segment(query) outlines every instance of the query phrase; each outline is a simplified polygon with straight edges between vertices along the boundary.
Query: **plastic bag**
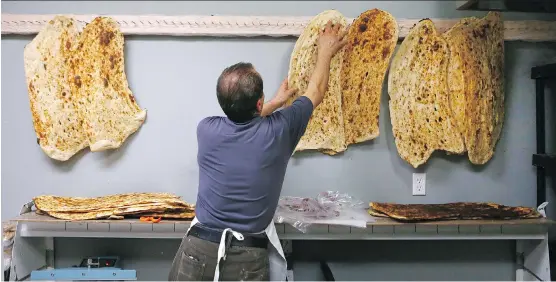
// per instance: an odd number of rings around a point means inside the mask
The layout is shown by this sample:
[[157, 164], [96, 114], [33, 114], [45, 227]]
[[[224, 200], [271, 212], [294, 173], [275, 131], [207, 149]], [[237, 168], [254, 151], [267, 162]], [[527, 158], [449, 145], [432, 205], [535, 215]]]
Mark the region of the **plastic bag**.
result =
[[351, 197], [347, 194], [343, 194], [336, 191], [326, 191], [318, 194], [316, 198], [306, 198], [285, 196], [280, 197], [276, 213], [274, 219], [276, 223], [285, 223], [290, 224], [301, 232], [306, 233], [309, 226], [313, 224], [325, 224], [351, 226], [365, 228], [368, 222], [372, 222], [375, 220], [368, 215], [365, 209], [366, 207], [364, 203]]
[[2, 224], [3, 234], [2, 238], [3, 252], [3, 267], [4, 271], [8, 270], [11, 266], [12, 254], [12, 249], [14, 241], [15, 233], [15, 224], [9, 222], [5, 222]]

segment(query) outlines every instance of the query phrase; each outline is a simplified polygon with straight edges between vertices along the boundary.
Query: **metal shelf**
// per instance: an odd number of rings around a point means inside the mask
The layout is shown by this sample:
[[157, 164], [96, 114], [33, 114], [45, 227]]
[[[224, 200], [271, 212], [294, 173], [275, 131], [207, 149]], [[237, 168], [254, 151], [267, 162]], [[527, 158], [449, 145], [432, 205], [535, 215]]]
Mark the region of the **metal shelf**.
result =
[[535, 80], [536, 94], [536, 154], [533, 155], [532, 162], [536, 167], [537, 173], [537, 206], [546, 201], [546, 169], [550, 170], [554, 169], [554, 156], [546, 155], [546, 147], [545, 102], [545, 89], [546, 81], [556, 78], [556, 63], [552, 63], [531, 68], [531, 78]]
[[[366, 228], [355, 228], [347, 226], [322, 224], [309, 226], [307, 233], [303, 233], [287, 224], [275, 224], [286, 253], [292, 253], [291, 240], [512, 240], [516, 243], [514, 251], [518, 253], [518, 263], [523, 264], [544, 280], [550, 280], [548, 248], [548, 229], [554, 222], [546, 218], [515, 220], [459, 220], [419, 223], [403, 223], [385, 218], [376, 218], [376, 222], [369, 223]], [[100, 220], [74, 221], [60, 220], [30, 212], [21, 215], [13, 220], [17, 222], [17, 231], [14, 243], [14, 255], [10, 280], [27, 277], [31, 271], [53, 265], [54, 237], [108, 238], [181, 239], [189, 226], [190, 221], [180, 221], [164, 220], [158, 223], [148, 223], [135, 220]], [[536, 279], [521, 269], [516, 269], [516, 281], [533, 281]]]
[[[275, 224], [280, 239], [287, 240], [426, 240], [430, 239], [439, 240], [478, 240], [543, 239], [553, 221], [544, 218], [538, 219], [508, 220], [460, 220], [418, 223], [403, 223], [384, 218], [377, 218], [377, 222], [369, 223], [366, 228], [358, 228], [346, 226], [321, 224], [310, 226], [305, 234], [287, 224]], [[50, 217], [29, 213], [20, 216], [13, 220], [18, 222], [18, 229], [20, 237], [72, 237], [93, 238], [97, 237], [108, 238], [128, 238], [175, 239], [182, 238], [190, 224], [190, 221], [162, 221], [158, 223], [149, 223], [136, 220], [104, 220], [72, 221], [58, 220]]]
[[552, 170], [556, 169], [556, 155], [540, 154], [534, 154], [533, 157], [533, 165], [538, 167], [542, 167], [548, 170]]
[[537, 79], [552, 78], [556, 77], [556, 63], [552, 63], [554, 64], [550, 64], [533, 67], [531, 71], [531, 78], [533, 79]]

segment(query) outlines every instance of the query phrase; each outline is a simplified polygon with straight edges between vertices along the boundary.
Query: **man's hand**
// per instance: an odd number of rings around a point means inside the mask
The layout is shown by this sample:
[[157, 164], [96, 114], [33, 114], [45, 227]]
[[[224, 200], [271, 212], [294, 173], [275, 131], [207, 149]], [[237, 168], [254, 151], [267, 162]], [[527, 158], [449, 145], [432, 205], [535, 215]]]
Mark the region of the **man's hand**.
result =
[[288, 80], [286, 77], [281, 84], [280, 87], [276, 93], [275, 97], [270, 101], [264, 104], [261, 112], [261, 116], [266, 116], [272, 113], [277, 109], [283, 106], [289, 98], [293, 96], [297, 91], [297, 89], [292, 89], [288, 88]]
[[334, 25], [329, 20], [323, 31], [321, 31], [319, 36], [318, 43], [318, 57], [322, 56], [325, 58], [332, 58], [341, 48], [347, 44], [347, 39], [345, 36], [349, 30], [347, 28], [340, 32], [341, 25], [339, 24]]
[[275, 101], [282, 106], [285, 104], [288, 99], [294, 95], [297, 91], [297, 89], [294, 89], [288, 88], [288, 78], [284, 79], [279, 88], [273, 100], [277, 100]]
[[321, 103], [327, 90], [330, 71], [330, 64], [333, 57], [347, 42], [347, 38], [344, 38], [348, 30], [347, 26], [343, 31], [340, 31], [341, 24], [333, 25], [331, 21], [329, 21], [324, 29], [319, 35], [317, 48], [317, 60], [316, 65], [309, 82], [308, 87], [304, 95], [310, 99], [315, 108]]

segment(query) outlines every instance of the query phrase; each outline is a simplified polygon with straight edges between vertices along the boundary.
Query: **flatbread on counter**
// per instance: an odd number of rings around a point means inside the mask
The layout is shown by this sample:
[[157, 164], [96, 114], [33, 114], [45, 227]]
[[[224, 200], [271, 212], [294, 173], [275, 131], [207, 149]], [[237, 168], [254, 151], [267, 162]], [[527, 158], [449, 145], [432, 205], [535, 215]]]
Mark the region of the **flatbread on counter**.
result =
[[60, 161], [65, 161], [71, 158], [75, 154], [88, 146], [87, 138], [82, 124], [83, 120], [78, 113], [75, 94], [71, 91], [69, 81], [72, 76], [67, 64], [71, 54], [71, 50], [75, 45], [80, 32], [77, 24], [73, 19], [62, 16], [57, 16], [50, 20], [31, 42], [24, 49], [24, 66], [34, 127], [38, 143], [46, 155], [53, 159]]
[[55, 218], [66, 220], [81, 220], [104, 219], [110, 218], [113, 219], [119, 219], [126, 215], [139, 213], [146, 212], [162, 212], [166, 210], [165, 208], [144, 206], [138, 207], [117, 208], [110, 210], [101, 211], [79, 212], [65, 212], [49, 211], [44, 213]]
[[83, 120], [91, 151], [95, 152], [110, 149], [119, 148], [128, 137], [139, 129], [146, 119], [146, 111], [139, 107], [129, 87], [124, 69], [124, 38], [117, 23], [113, 19], [105, 17], [97, 17], [84, 28], [71, 60], [71, 68], [73, 72], [72, 87], [78, 98], [80, 115]]
[[120, 220], [129, 217], [133, 218], [146, 217], [159, 217], [169, 219], [191, 219], [195, 217], [195, 211], [186, 211], [178, 209], [173, 209], [157, 207], [141, 206], [143, 207], [138, 207], [118, 208], [110, 210], [85, 212], [45, 212], [43, 213], [58, 219], [67, 220], [86, 220], [105, 219]]
[[125, 216], [148, 213], [151, 214], [170, 214], [176, 218], [181, 217], [185, 218], [187, 214], [194, 213], [194, 205], [186, 203], [178, 196], [168, 193], [127, 193], [125, 194], [117, 194], [100, 197], [85, 198], [81, 197], [66, 197], [45, 195], [34, 198], [34, 203], [37, 208], [37, 213], [44, 214], [60, 219], [67, 220], [116, 219], [121, 219]]
[[361, 14], [351, 25], [347, 36], [348, 40], [345, 50], [341, 73], [342, 91], [342, 108], [344, 123], [346, 145], [371, 140], [379, 136], [379, 123], [380, 103], [384, 78], [398, 40], [398, 28], [396, 20], [390, 13], [377, 9], [372, 9]]
[[388, 77], [389, 104], [393, 134], [399, 155], [414, 167], [418, 167], [427, 161], [432, 153], [436, 150], [443, 150], [451, 153], [462, 154], [465, 150], [463, 139], [454, 120], [449, 102], [447, 80], [447, 73], [449, 49], [444, 39], [440, 36], [431, 20], [425, 19], [415, 25], [404, 40], [392, 61]]
[[193, 219], [195, 216], [195, 212], [193, 211], [178, 212], [164, 211], [166, 212], [148, 213], [144, 213], [132, 215], [132, 216], [137, 217], [159, 217], [169, 219]]
[[514, 207], [491, 203], [483, 203], [461, 202], [441, 204], [401, 204], [370, 202], [369, 214], [374, 215], [384, 215], [397, 220], [409, 222], [420, 221], [451, 220], [498, 219], [516, 219], [539, 218], [543, 216], [533, 208], [523, 207]]
[[[342, 103], [340, 79], [340, 74], [343, 58], [343, 50], [340, 50], [333, 58], [331, 62], [328, 89], [321, 104], [315, 109], [307, 127], [306, 131], [296, 147], [295, 151], [310, 150], [318, 150], [324, 153], [331, 154], [335, 154], [346, 150], [342, 111]], [[297, 94], [288, 100], [286, 105], [291, 105], [295, 99], [304, 94], [307, 89], [308, 84], [316, 64], [317, 54], [317, 41], [320, 31], [323, 30], [329, 20], [334, 24], [340, 24], [345, 27], [347, 26], [346, 18], [339, 12], [334, 10], [328, 10], [319, 14], [312, 19], [298, 39], [291, 55], [288, 77], [289, 87], [298, 89]]]
[[452, 107], [457, 121], [458, 127], [464, 138], [469, 160], [474, 164], [484, 164], [493, 157], [496, 144], [500, 137], [505, 113], [504, 106], [504, 56], [503, 23], [499, 12], [490, 12], [483, 18], [466, 18], [462, 20], [444, 34], [450, 48], [448, 75], [448, 82]]
[[179, 196], [167, 193], [125, 193], [123, 194], [117, 194], [99, 197], [70, 197], [46, 195], [38, 196], [33, 199], [35, 206], [40, 210], [46, 212], [50, 211], [65, 212], [83, 212], [96, 211], [126, 206], [130, 206], [147, 203], [166, 202], [170, 202], [173, 204], [177, 204], [181, 203], [187, 207], [191, 206], [179, 199]]

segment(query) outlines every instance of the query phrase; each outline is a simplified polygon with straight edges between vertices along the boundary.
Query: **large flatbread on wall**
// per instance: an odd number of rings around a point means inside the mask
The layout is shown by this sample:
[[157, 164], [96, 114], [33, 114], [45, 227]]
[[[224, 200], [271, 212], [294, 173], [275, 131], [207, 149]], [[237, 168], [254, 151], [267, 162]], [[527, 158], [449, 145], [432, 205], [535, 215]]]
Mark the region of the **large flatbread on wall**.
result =
[[440, 36], [431, 20], [425, 19], [414, 26], [402, 43], [391, 64], [388, 83], [390, 101], [389, 105], [393, 132], [397, 149], [400, 156], [414, 167], [424, 164], [435, 150], [442, 150], [452, 153], [462, 154], [465, 150], [464, 142], [453, 118], [448, 98], [447, 71], [449, 50], [446, 41]]
[[344, 121], [346, 145], [367, 141], [378, 137], [379, 131], [380, 100], [384, 78], [398, 39], [398, 28], [396, 20], [390, 13], [376, 9], [372, 9], [361, 14], [352, 24], [347, 35], [348, 41], [345, 51], [341, 74], [342, 88], [342, 108]]
[[129, 87], [124, 69], [124, 38], [116, 22], [112, 19], [105, 17], [97, 17], [84, 28], [72, 58], [71, 67], [73, 72], [72, 87], [77, 95], [80, 108], [80, 113], [88, 138], [90, 148], [92, 152], [119, 148], [126, 139], [140, 128], [146, 117], [146, 111], [139, 107]]
[[[343, 122], [341, 89], [340, 80], [340, 74], [343, 58], [343, 50], [340, 50], [333, 58], [331, 62], [328, 90], [325, 94], [323, 101], [314, 111], [308, 125], [305, 133], [294, 151], [311, 150], [319, 150], [328, 154], [335, 154], [346, 150]], [[298, 39], [291, 55], [288, 77], [289, 86], [298, 89], [296, 96], [291, 98], [286, 104], [291, 105], [296, 98], [304, 94], [307, 89], [308, 84], [316, 63], [317, 55], [317, 41], [320, 31], [324, 29], [328, 21], [332, 21], [335, 24], [340, 24], [345, 27], [347, 24], [345, 17], [339, 12], [334, 10], [329, 10], [319, 14], [313, 18]]]
[[88, 143], [85, 132], [82, 126], [82, 120], [76, 107], [76, 98], [71, 90], [69, 81], [71, 74], [66, 64], [70, 57], [71, 50], [75, 45], [80, 32], [75, 20], [61, 16], [57, 16], [48, 23], [24, 49], [24, 66], [33, 121], [38, 143], [46, 155], [53, 159], [60, 161], [66, 161], [81, 150], [87, 147]]
[[504, 116], [504, 56], [503, 23], [499, 12], [490, 12], [483, 19], [471, 18], [463, 19], [448, 31], [444, 35], [450, 47], [450, 65], [448, 71], [448, 82], [452, 103], [452, 108], [456, 117], [458, 127], [464, 138], [469, 160], [474, 164], [483, 164], [492, 158], [496, 144], [500, 137]]

